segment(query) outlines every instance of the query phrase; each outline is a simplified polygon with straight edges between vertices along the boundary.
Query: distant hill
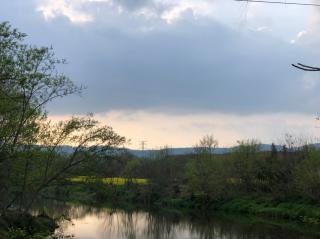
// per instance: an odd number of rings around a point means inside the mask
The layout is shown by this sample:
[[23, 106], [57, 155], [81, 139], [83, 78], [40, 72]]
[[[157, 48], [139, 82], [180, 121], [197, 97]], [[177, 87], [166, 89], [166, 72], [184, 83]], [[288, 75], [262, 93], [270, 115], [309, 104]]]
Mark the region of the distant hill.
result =
[[[185, 155], [194, 153], [194, 148], [192, 147], [187, 147], [185, 148], [170, 148], [170, 154], [178, 156], [179, 155]], [[147, 150], [141, 151], [143, 150], [138, 150], [128, 149], [128, 152], [132, 154], [137, 157], [143, 157], [159, 151], [160, 150]], [[228, 148], [217, 148], [214, 150], [214, 154], [224, 154], [232, 152], [235, 148], [236, 147], [232, 147]], [[264, 152], [266, 152], [271, 151], [271, 144], [261, 144], [260, 150]], [[277, 150], [279, 150], [279, 152], [282, 148], [282, 146], [278, 145], [276, 145]]]
[[[186, 147], [184, 148], [170, 148], [170, 155], [174, 155], [175, 156], [193, 154], [194, 152], [194, 148], [192, 147]], [[158, 152], [159, 150], [160, 149], [143, 150], [145, 151], [140, 150], [130, 149], [126, 149], [127, 151], [128, 152], [137, 157], [145, 157], [153, 154]], [[217, 148], [214, 150], [214, 154], [224, 154], [232, 152], [235, 148], [236, 147], [232, 147], [228, 148]], [[69, 154], [73, 152], [74, 148], [70, 146], [60, 146], [58, 151]], [[268, 152], [271, 151], [271, 144], [261, 144], [260, 149], [260, 151], [264, 152]], [[318, 144], [311, 144], [311, 146], [316, 147], [314, 148], [320, 149], [320, 143], [316, 143]], [[277, 150], [279, 151], [283, 150], [281, 145], [276, 145]]]

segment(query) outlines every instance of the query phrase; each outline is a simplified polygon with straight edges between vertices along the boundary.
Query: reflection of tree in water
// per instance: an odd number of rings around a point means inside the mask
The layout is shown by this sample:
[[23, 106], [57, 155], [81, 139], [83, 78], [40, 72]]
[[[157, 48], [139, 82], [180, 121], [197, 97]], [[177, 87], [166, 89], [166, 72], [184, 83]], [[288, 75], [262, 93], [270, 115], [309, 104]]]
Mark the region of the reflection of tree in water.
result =
[[43, 201], [37, 203], [32, 210], [33, 214], [45, 214], [51, 216], [49, 217], [58, 218], [68, 218], [79, 219], [84, 217], [89, 214], [95, 214], [98, 210], [94, 208], [81, 205], [74, 205], [74, 204], [57, 201], [49, 200], [41, 200]]
[[[308, 235], [304, 235], [301, 233], [290, 231], [275, 225], [274, 226], [265, 224], [253, 223], [249, 221], [246, 223], [241, 223], [234, 220], [224, 220], [212, 218], [207, 218], [205, 219], [198, 219], [194, 220], [190, 219], [188, 223], [190, 232], [198, 236], [197, 238], [202, 239], [277, 239], [281, 238], [300, 239], [315, 239], [320, 237]], [[239, 220], [243, 219], [235, 218]]]
[[[135, 212], [126, 212], [118, 211], [112, 214], [104, 213], [104, 220], [103, 224], [104, 230], [106, 235], [116, 235], [116, 238], [120, 239], [145, 239], [149, 238], [158, 239], [174, 239], [176, 234], [174, 232], [174, 227], [165, 221], [164, 217], [156, 217], [151, 215], [147, 213]], [[100, 216], [103, 214], [101, 212]]]
[[131, 212], [113, 211], [115, 212], [105, 213], [100, 213], [100, 217], [101, 215], [104, 217], [102, 226], [104, 231], [106, 235], [116, 235], [118, 239], [119, 238], [132, 239], [141, 238], [141, 230], [140, 228], [143, 221], [143, 215], [140, 213], [135, 212]]
[[[104, 235], [103, 238], [122, 239], [179, 239], [183, 238], [190, 239], [276, 239], [280, 238], [301, 239], [314, 239], [318, 237], [303, 235], [285, 230], [278, 227], [246, 223], [238, 223], [236, 218], [232, 221], [219, 218], [209, 217], [184, 217], [177, 215], [165, 215], [156, 213], [134, 212], [125, 212], [120, 210], [116, 210], [101, 208], [94, 208], [86, 206], [58, 203], [46, 202], [44, 208], [35, 210], [35, 212], [44, 212], [57, 218], [62, 215], [66, 218], [70, 218], [74, 220], [78, 219], [82, 219], [89, 216], [96, 218], [99, 224], [99, 231]], [[69, 228], [72, 222], [68, 221], [64, 221], [61, 225], [63, 230]], [[101, 239], [100, 237], [95, 237]]]
[[161, 215], [151, 214], [146, 214], [148, 225], [145, 229], [145, 232], [146, 238], [165, 239], [172, 239], [177, 238], [177, 232], [180, 228], [176, 227], [177, 225], [178, 224], [172, 222], [174, 221]]
[[[300, 239], [314, 239], [319, 237], [313, 236], [303, 235], [299, 233], [291, 232], [276, 226], [266, 225], [261, 224], [243, 223], [232, 222], [211, 217], [197, 218], [195, 219], [169, 215], [163, 215], [147, 213], [140, 213], [140, 217], [144, 217], [144, 219], [140, 218], [138, 219], [145, 221], [145, 226], [142, 235], [131, 237], [121, 237], [126, 239], [137, 238], [143, 238], [147, 239], [151, 238], [156, 239], [178, 239], [182, 238], [199, 239], [277, 239], [281, 238]], [[127, 224], [132, 230], [128, 230], [134, 234], [137, 230], [129, 223], [133, 220], [127, 217], [123, 217], [124, 220], [129, 219], [127, 223], [121, 225], [125, 228]], [[186, 237], [182, 237], [182, 235], [186, 235]]]
[[120, 219], [121, 221], [121, 225], [124, 230], [120, 230], [122, 231], [122, 237], [124, 238], [131, 239], [135, 239], [140, 237], [141, 236], [136, 234], [139, 233], [140, 235], [140, 231], [141, 231], [139, 223], [143, 220], [143, 215], [142, 215], [138, 213], [122, 213], [122, 215]]

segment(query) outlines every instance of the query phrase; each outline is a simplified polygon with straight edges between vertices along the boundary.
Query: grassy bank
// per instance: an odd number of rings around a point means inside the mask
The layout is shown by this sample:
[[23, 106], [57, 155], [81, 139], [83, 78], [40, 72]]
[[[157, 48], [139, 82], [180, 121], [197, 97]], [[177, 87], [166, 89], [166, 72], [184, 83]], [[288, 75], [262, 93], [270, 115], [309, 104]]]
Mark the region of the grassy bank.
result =
[[208, 211], [228, 213], [244, 215], [251, 215], [265, 218], [286, 220], [309, 224], [320, 225], [320, 204], [312, 204], [306, 201], [295, 202], [262, 198], [256, 198], [244, 197], [234, 198], [227, 200], [219, 200], [211, 201], [206, 198], [200, 197], [189, 197], [187, 198], [169, 198], [157, 202], [159, 206], [170, 208], [190, 209], [192, 210], [209, 212]]
[[256, 199], [233, 199], [219, 206], [219, 210], [229, 212], [245, 214], [262, 216], [272, 218], [278, 218], [291, 220], [320, 225], [320, 205], [313, 205], [304, 203], [286, 202], [278, 202], [274, 200]]

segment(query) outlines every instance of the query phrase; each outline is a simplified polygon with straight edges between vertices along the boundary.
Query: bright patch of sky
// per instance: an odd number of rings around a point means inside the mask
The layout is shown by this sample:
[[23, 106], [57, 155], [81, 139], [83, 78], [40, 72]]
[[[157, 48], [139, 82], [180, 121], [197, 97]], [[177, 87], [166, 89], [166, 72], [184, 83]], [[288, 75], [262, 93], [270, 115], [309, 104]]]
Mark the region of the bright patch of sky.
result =
[[[156, 112], [134, 111], [112, 111], [110, 112], [97, 114], [95, 117], [102, 122], [112, 125], [115, 130], [132, 141], [128, 145], [129, 147], [139, 149], [141, 140], [147, 140], [146, 148], [151, 149], [156, 149], [163, 146], [176, 147], [193, 147], [205, 134], [212, 134], [219, 142], [219, 147], [231, 147], [237, 145], [237, 141], [245, 139], [255, 139], [261, 142], [270, 144], [273, 142], [280, 145], [284, 143], [285, 134], [289, 133], [294, 136], [303, 140], [307, 139], [313, 142], [317, 142], [315, 126], [320, 126], [316, 124], [313, 118], [302, 114], [286, 114], [282, 113], [268, 114], [256, 114], [248, 116], [244, 115], [240, 116], [236, 114], [214, 113], [187, 114], [181, 115]], [[56, 121], [66, 119], [70, 117], [70, 115], [58, 116], [53, 116], [52, 120]]]

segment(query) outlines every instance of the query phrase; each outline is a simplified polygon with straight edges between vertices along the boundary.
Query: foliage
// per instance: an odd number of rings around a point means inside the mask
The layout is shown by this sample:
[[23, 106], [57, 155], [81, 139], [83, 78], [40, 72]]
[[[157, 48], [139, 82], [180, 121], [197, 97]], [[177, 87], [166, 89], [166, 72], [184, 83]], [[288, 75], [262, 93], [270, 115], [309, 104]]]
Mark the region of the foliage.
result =
[[187, 171], [188, 185], [187, 183], [189, 193], [193, 194], [197, 194], [204, 195], [209, 198], [214, 199], [219, 199], [226, 196], [228, 192], [228, 186], [226, 181], [228, 177], [227, 176], [228, 171], [226, 170], [229, 166], [226, 160], [217, 159], [213, 159], [205, 157], [203, 158], [199, 158], [195, 160], [190, 161], [187, 166]]
[[[25, 43], [26, 35], [11, 27], [8, 22], [0, 23], [0, 139], [0, 209], [4, 210], [14, 205], [18, 206], [20, 210], [28, 210], [32, 204], [44, 189], [54, 184], [59, 184], [63, 182], [64, 178], [70, 176], [75, 169], [93, 161], [105, 160], [115, 153], [116, 149], [124, 144], [126, 139], [115, 133], [111, 127], [102, 125], [90, 115], [83, 117], [73, 117], [69, 120], [53, 123], [47, 119], [46, 104], [58, 98], [81, 93], [83, 87], [75, 85], [67, 76], [57, 70], [67, 62], [56, 57], [52, 48], [31, 46]], [[72, 146], [72, 152], [67, 153], [63, 150], [66, 144]]]
[[[211, 155], [201, 152], [194, 154], [182, 156], [167, 155], [157, 158], [129, 158], [123, 161], [119, 165], [118, 173], [114, 178], [122, 177], [130, 179], [144, 178], [148, 183], [144, 190], [148, 190], [143, 194], [146, 198], [141, 199], [153, 205], [171, 204], [178, 202], [188, 207], [193, 207], [200, 204], [205, 207], [210, 207], [218, 202], [248, 195], [252, 197], [264, 197], [280, 201], [301, 200], [312, 200], [307, 203], [315, 202], [320, 199], [318, 188], [320, 180], [319, 175], [319, 150], [307, 145], [290, 152], [279, 152], [277, 147], [273, 145], [270, 152], [260, 152], [260, 143], [256, 140], [245, 140], [238, 142], [232, 153], [221, 155], [215, 154]], [[100, 174], [93, 174], [98, 178], [110, 178]], [[104, 161], [105, 169], [110, 161]], [[122, 185], [124, 181], [118, 182], [114, 185]], [[138, 190], [136, 186], [127, 190]]]
[[320, 198], [320, 189], [319, 191], [320, 185], [320, 152], [316, 150], [313, 150], [306, 159], [298, 163], [294, 170], [294, 183], [296, 187], [298, 194], [308, 196], [306, 197], [311, 197], [312, 199], [319, 200]]
[[141, 176], [141, 172], [140, 172], [142, 164], [143, 164], [143, 160], [141, 159], [131, 159], [133, 160], [129, 160], [126, 165], [123, 172], [124, 175], [129, 178], [134, 178], [138, 175], [140, 174]]
[[224, 204], [220, 209], [225, 211], [229, 211], [235, 213], [244, 213], [248, 214], [261, 215], [274, 218], [281, 218], [299, 221], [302, 222], [307, 222], [315, 224], [320, 224], [320, 211], [319, 207], [313, 206], [306, 204], [302, 203], [298, 204], [299, 203], [278, 202], [273, 200], [256, 200], [241, 198], [243, 199], [235, 199], [231, 200]]
[[147, 158], [154, 160], [162, 160], [166, 159], [172, 155], [172, 148], [171, 148], [167, 145], [166, 145], [162, 147], [161, 146], [159, 150], [155, 150], [148, 153]]
[[206, 135], [200, 139], [199, 143], [195, 145], [194, 150], [196, 154], [206, 154], [210, 156], [214, 153], [214, 151], [218, 146], [218, 142], [214, 137], [213, 135]]
[[38, 233], [31, 235], [25, 230], [24, 229], [16, 228], [10, 228], [8, 234], [8, 239], [70, 239], [74, 238], [73, 236], [65, 235], [58, 235], [60, 234], [55, 235], [51, 235], [47, 233]]

